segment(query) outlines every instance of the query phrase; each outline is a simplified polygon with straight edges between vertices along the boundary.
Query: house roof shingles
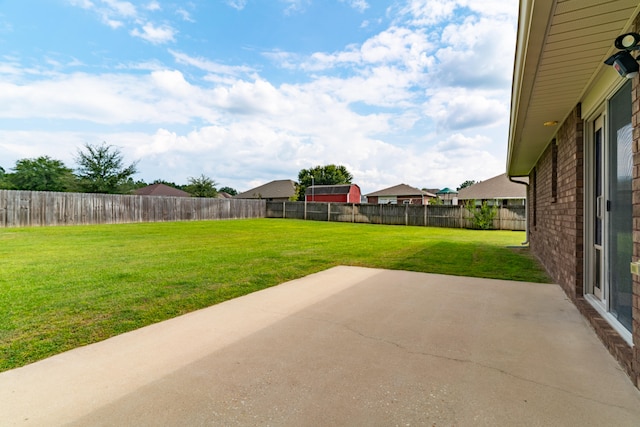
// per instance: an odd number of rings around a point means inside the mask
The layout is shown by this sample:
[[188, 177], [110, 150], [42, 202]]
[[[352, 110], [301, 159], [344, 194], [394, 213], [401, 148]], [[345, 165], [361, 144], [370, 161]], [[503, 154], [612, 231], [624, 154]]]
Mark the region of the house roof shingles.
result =
[[288, 198], [294, 196], [296, 192], [296, 185], [295, 181], [289, 180], [275, 180], [239, 194], [232, 198], [245, 199], [273, 199]]
[[160, 196], [183, 197], [191, 197], [191, 194], [182, 190], [164, 184], [158, 183], [156, 184], [152, 184], [135, 190], [133, 194], [137, 195]]
[[425, 196], [435, 197], [435, 195], [433, 194], [405, 184], [401, 184], [394, 186], [365, 195], [368, 197], [374, 197], [397, 196], [415, 196], [420, 197], [424, 195]]
[[469, 200], [474, 199], [478, 200], [495, 199], [524, 199], [526, 196], [526, 185], [510, 182], [506, 174], [502, 174], [459, 190], [458, 197], [459, 200]]

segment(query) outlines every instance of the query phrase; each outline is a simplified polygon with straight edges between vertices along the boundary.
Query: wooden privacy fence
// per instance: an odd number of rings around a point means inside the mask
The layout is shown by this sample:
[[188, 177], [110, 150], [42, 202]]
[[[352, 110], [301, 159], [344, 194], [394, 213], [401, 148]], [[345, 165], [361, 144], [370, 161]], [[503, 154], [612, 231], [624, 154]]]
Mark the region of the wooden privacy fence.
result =
[[262, 218], [266, 217], [266, 202], [262, 200], [228, 199], [122, 195], [0, 190], [0, 227], [52, 226], [59, 225], [102, 224], [172, 221]]
[[[267, 218], [281, 218], [343, 222], [397, 225], [426, 226], [456, 228], [474, 228], [472, 219], [473, 215], [463, 206], [423, 205], [362, 204], [303, 202], [267, 202], [266, 211]], [[493, 223], [493, 229], [524, 231], [526, 227], [525, 206], [499, 207]]]

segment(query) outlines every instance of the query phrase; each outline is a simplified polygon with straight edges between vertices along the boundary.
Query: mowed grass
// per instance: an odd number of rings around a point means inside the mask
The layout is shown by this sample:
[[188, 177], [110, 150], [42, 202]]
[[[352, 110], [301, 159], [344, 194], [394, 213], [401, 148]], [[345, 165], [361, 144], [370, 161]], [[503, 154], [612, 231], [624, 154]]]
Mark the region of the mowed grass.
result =
[[526, 238], [522, 232], [486, 231], [265, 219], [253, 220], [216, 221], [9, 229], [0, 229], [0, 371], [18, 367], [63, 351], [102, 340], [115, 335], [338, 265], [360, 266], [536, 282], [548, 282], [548, 278], [526, 249], [513, 249], [506, 246], [517, 245]]

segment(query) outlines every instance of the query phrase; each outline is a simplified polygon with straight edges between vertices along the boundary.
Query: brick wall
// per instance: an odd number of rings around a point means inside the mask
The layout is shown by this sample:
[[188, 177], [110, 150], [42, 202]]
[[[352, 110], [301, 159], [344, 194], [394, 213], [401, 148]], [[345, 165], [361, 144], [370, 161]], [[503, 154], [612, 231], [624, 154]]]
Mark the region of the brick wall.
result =
[[[640, 260], [640, 127], [640, 85], [639, 80], [636, 76], [632, 83], [632, 99], [633, 151], [633, 192], [632, 196], [633, 210], [633, 260], [636, 261]], [[637, 388], [640, 388], [640, 277], [636, 275], [632, 275], [633, 279], [633, 287], [632, 330], [634, 346], [633, 353], [632, 370]], [[636, 18], [636, 28], [638, 28], [638, 18]]]
[[[529, 200], [535, 200], [535, 224], [530, 229], [531, 250], [541, 261], [553, 279], [559, 284], [572, 299], [582, 295], [583, 269], [582, 265], [583, 253], [583, 125], [580, 115], [580, 105], [560, 127], [556, 140], [549, 145], [536, 165], [535, 176], [531, 175], [530, 180], [536, 183], [529, 188], [536, 194], [529, 194]], [[533, 208], [530, 213], [530, 223], [533, 224]]]

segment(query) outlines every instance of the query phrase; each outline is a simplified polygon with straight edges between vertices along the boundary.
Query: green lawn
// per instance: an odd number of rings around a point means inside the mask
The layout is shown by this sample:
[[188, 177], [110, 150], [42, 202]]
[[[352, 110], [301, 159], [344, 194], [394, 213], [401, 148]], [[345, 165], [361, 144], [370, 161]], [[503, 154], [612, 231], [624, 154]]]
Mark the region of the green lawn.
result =
[[489, 231], [334, 223], [270, 219], [8, 229], [0, 229], [0, 371], [20, 366], [72, 348], [105, 339], [111, 336], [338, 265], [362, 266], [547, 283], [548, 278], [526, 249], [509, 249], [507, 245], [518, 245], [525, 237], [523, 232]]

